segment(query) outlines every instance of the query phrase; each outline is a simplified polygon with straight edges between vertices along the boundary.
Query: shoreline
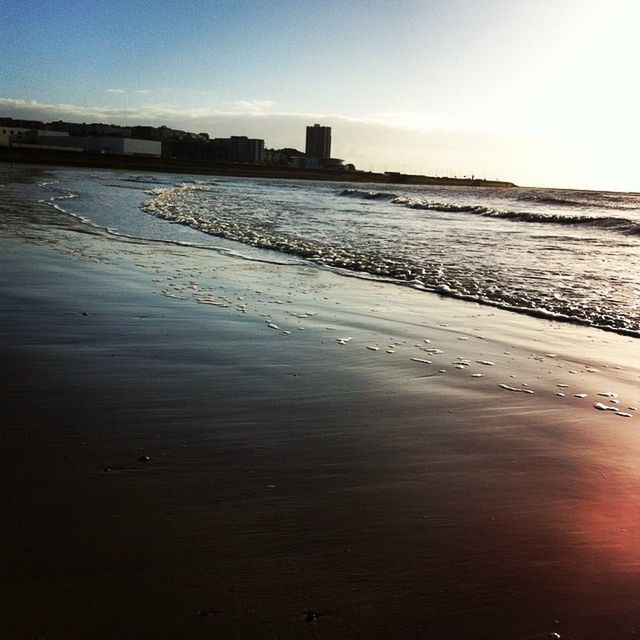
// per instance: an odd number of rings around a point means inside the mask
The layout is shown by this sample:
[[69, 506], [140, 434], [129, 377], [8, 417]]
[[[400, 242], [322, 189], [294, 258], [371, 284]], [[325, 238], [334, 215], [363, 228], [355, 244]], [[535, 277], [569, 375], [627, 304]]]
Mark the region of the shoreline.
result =
[[[18, 222], [0, 235], [0, 357], [9, 381], [2, 388], [3, 536], [3, 637], [178, 638], [492, 638], [508, 640], [545, 637], [618, 638], [631, 634], [640, 616], [640, 472], [639, 392], [640, 343], [624, 336], [526, 316], [380, 282], [357, 280], [302, 264], [273, 264], [191, 248], [110, 237], [70, 219], [55, 227], [42, 219]], [[618, 407], [632, 418], [594, 408], [596, 401]]]
[[241, 177], [362, 183], [393, 184], [511, 188], [517, 186], [511, 182], [477, 179], [435, 177], [394, 173], [384, 174], [360, 171], [335, 171], [325, 170], [319, 171], [260, 165], [225, 163], [209, 163], [161, 158], [150, 158], [138, 156], [126, 156], [57, 151], [48, 151], [20, 148], [0, 147], [0, 162], [8, 164], [13, 163], [49, 166], [59, 166], [132, 170], [219, 176]]

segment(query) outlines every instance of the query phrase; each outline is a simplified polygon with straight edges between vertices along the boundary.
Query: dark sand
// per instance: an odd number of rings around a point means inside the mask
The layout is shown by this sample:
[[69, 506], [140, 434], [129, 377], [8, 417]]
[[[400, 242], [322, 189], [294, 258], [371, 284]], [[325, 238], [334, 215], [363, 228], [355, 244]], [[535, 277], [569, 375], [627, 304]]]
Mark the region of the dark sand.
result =
[[[0, 228], [0, 361], [2, 365], [2, 536], [0, 637], [9, 639], [388, 638], [550, 638], [632, 638], [640, 628], [640, 417], [630, 407], [640, 407], [640, 343], [636, 340], [585, 328], [542, 321], [388, 285], [343, 277], [309, 267], [262, 264], [208, 252], [115, 239], [32, 222]], [[611, 390], [631, 419], [593, 408]], [[510, 391], [498, 385], [534, 389], [534, 394]], [[430, 355], [415, 345], [444, 351]], [[458, 356], [471, 364], [457, 370]]]

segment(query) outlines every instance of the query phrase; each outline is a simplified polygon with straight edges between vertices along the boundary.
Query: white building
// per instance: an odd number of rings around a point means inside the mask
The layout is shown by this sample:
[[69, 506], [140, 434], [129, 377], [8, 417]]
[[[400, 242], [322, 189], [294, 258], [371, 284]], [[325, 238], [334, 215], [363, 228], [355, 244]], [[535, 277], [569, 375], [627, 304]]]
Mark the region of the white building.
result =
[[29, 135], [33, 130], [27, 128], [13, 127], [8, 127], [2, 126], [0, 129], [0, 146], [11, 146], [11, 142], [26, 142]]
[[134, 155], [152, 157], [161, 157], [161, 142], [157, 141], [111, 136], [70, 136], [68, 132], [62, 131], [39, 130], [9, 127], [0, 127], [0, 146], [7, 146], [48, 150], [61, 150], [122, 155]]
[[156, 157], [161, 157], [161, 141], [119, 137], [101, 136], [99, 137], [86, 137], [84, 145], [85, 151], [90, 152], [104, 153], [122, 155], [134, 155]]

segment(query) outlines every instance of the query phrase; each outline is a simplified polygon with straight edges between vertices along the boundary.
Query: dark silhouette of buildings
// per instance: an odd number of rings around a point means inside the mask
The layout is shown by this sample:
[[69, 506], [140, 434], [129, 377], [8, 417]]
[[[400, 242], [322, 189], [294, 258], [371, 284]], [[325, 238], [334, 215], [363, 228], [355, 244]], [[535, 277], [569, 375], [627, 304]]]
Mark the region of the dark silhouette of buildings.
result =
[[306, 131], [306, 143], [305, 152], [307, 156], [322, 159], [329, 159], [331, 156], [331, 128], [326, 126], [322, 126], [317, 123], [312, 126], [307, 126]]
[[325, 170], [354, 170], [353, 165], [345, 165], [341, 159], [331, 158], [331, 127], [316, 124], [306, 127], [306, 153], [291, 148], [277, 149], [265, 149], [264, 140], [238, 136], [211, 139], [207, 133], [194, 133], [163, 126], [127, 126], [99, 123], [77, 123], [61, 121], [49, 122], [0, 118], [0, 147], [30, 148], [94, 154], [160, 156], [168, 160], [189, 161], [206, 164], [232, 164], [266, 165], [312, 171]]
[[215, 159], [224, 161], [257, 164], [262, 164], [265, 159], [264, 139], [251, 139], [245, 136], [232, 136], [229, 138], [215, 138], [211, 143]]
[[72, 123], [49, 123], [49, 125], [36, 121], [13, 120], [9, 118], [1, 118], [0, 123], [0, 146], [27, 149], [36, 149], [44, 152], [61, 151], [81, 153], [120, 155], [133, 155], [153, 157], [161, 157], [161, 141], [133, 138], [130, 130], [114, 125], [76, 125]]

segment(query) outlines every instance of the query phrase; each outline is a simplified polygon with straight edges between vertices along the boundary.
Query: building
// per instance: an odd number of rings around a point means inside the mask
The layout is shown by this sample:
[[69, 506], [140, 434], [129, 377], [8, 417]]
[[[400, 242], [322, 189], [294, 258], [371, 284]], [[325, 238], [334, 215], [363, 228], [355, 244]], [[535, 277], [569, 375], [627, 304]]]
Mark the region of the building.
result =
[[25, 141], [30, 130], [24, 127], [6, 126], [0, 126], [0, 146], [11, 146], [12, 143]]
[[122, 155], [132, 155], [154, 157], [161, 157], [161, 142], [159, 141], [122, 137], [101, 136], [99, 137], [86, 137], [84, 145], [85, 151], [89, 152]]
[[65, 131], [54, 131], [39, 129], [30, 129], [0, 126], [0, 146], [6, 146], [47, 150], [58, 150], [123, 155], [135, 155], [151, 157], [161, 157], [161, 142], [116, 136], [80, 136], [70, 135]]
[[304, 156], [296, 156], [292, 157], [289, 161], [288, 166], [298, 169], [315, 170], [321, 169], [322, 167], [320, 159], [316, 157]]
[[260, 139], [250, 139], [245, 136], [232, 136], [229, 138], [214, 138], [211, 142], [214, 158], [218, 160], [243, 163], [260, 164], [264, 162], [265, 157], [264, 140]]
[[70, 145], [69, 140], [68, 133], [64, 132], [58, 132], [41, 129], [34, 129], [0, 126], [0, 146], [7, 146], [19, 148], [35, 148], [59, 150], [65, 150], [82, 151], [83, 149], [77, 146]]
[[307, 156], [323, 159], [327, 159], [331, 157], [331, 128], [326, 126], [322, 126], [317, 123], [312, 126], [307, 126], [306, 131], [306, 143], [305, 152]]

